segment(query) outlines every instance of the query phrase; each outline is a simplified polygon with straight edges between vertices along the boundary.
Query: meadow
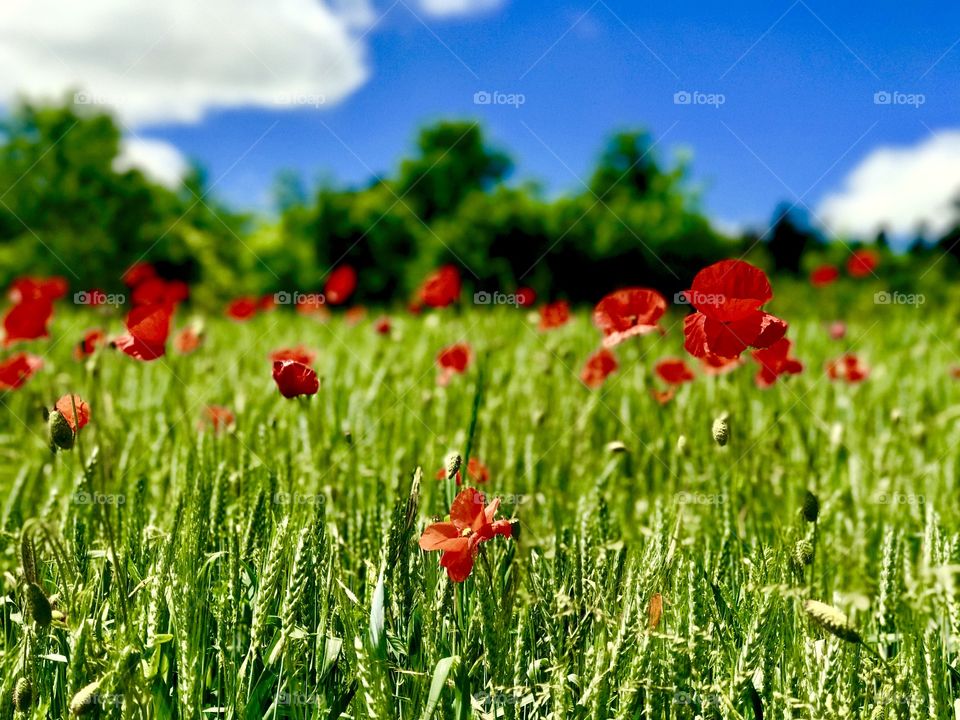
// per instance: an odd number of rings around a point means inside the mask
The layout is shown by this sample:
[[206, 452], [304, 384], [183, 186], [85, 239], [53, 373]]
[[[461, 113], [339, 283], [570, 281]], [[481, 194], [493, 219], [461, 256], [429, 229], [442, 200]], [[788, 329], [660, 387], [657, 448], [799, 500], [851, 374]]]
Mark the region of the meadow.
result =
[[[573, 310], [569, 323], [542, 331], [534, 308], [461, 306], [415, 314], [391, 311], [389, 333], [377, 332], [376, 310], [361, 318], [337, 312], [323, 322], [279, 308], [239, 323], [215, 314], [203, 317], [203, 342], [195, 351], [142, 363], [106, 345], [78, 360], [74, 345], [91, 326], [121, 330], [122, 311], [63, 308], [52, 321], [49, 339], [29, 343], [45, 366], [20, 388], [0, 395], [0, 550], [0, 717], [355, 718], [399, 719], [952, 718], [960, 684], [956, 660], [960, 615], [955, 578], [960, 559], [956, 495], [959, 385], [955, 313], [925, 305], [875, 304], [872, 287], [835, 286], [822, 291], [799, 285], [778, 293], [771, 307], [791, 324], [788, 335], [804, 370], [759, 389], [755, 361], [712, 376], [683, 351], [683, 306], [668, 309], [659, 332], [629, 339], [613, 349], [620, 367], [594, 389], [581, 382], [581, 370], [602, 339], [586, 308]], [[465, 582], [454, 582], [418, 540], [467, 487], [478, 487], [510, 529], [484, 540]], [[270, 351], [299, 346], [313, 350], [320, 388], [310, 397], [282, 398], [271, 376]], [[71, 448], [52, 452], [43, 410], [71, 392], [89, 405], [90, 419]], [[667, 357], [683, 358], [696, 377], [668, 399], [654, 365]], [[437, 352], [458, 342], [470, 345], [469, 365], [438, 382]], [[859, 383], [827, 377], [826, 364], [852, 351], [870, 371]], [[233, 419], [216, 423], [209, 406], [228, 408]], [[829, 324], [845, 319], [845, 337], [831, 337]], [[192, 314], [181, 307], [173, 325], [186, 326]], [[452, 477], [459, 456], [463, 486]]]

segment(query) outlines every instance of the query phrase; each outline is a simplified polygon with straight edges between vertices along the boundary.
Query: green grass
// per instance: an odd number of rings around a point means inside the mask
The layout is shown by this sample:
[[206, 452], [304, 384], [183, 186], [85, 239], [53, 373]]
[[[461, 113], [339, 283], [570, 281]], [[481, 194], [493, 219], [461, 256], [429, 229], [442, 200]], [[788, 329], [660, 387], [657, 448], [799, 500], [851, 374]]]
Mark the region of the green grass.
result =
[[[87, 365], [72, 359], [72, 343], [99, 317], [60, 315], [51, 342], [36, 344], [47, 365], [20, 390], [3, 395], [0, 422], [1, 718], [14, 717], [11, 695], [19, 678], [28, 678], [34, 699], [29, 717], [63, 717], [84, 687], [100, 717], [359, 718], [852, 718], [951, 717], [958, 688], [957, 494], [960, 386], [949, 378], [957, 337], [953, 319], [925, 308], [851, 307], [848, 340], [834, 342], [799, 294], [784, 315], [806, 371], [765, 391], [754, 388], [752, 363], [722, 378], [699, 377], [662, 408], [651, 399], [652, 365], [664, 355], [682, 355], [679, 315], [667, 318], [668, 335], [636, 339], [616, 349], [622, 368], [598, 392], [585, 389], [576, 376], [600, 338], [584, 312], [565, 328], [541, 335], [521, 312], [504, 310], [395, 317], [395, 338], [376, 337], [369, 319], [355, 327], [272, 313], [244, 325], [209, 319], [207, 344], [195, 354], [145, 364], [106, 349]], [[448, 454], [469, 448], [492, 472], [484, 491], [504, 499], [499, 517], [518, 517], [522, 535], [485, 542], [470, 580], [455, 586], [416, 541], [426, 524], [446, 514], [455, 488], [434, 476]], [[283, 400], [270, 378], [269, 350], [301, 342], [319, 351], [320, 394], [307, 400]], [[41, 410], [72, 390], [89, 402], [93, 417], [74, 450], [51, 455]], [[467, 374], [437, 388], [433, 358], [442, 345], [470, 342], [475, 358]], [[822, 364], [852, 346], [874, 370], [859, 387], [829, 382]], [[808, 597], [834, 605], [849, 616], [863, 643], [837, 637], [804, 613]], [[53, 623], [41, 628], [25, 606], [31, 553], [38, 583], [54, 607]], [[196, 427], [207, 404], [227, 405], [237, 414], [236, 432], [215, 435]], [[729, 412], [730, 442], [721, 449], [710, 435], [713, 420]], [[808, 489], [820, 498], [819, 521], [808, 524], [799, 512]], [[657, 592], [663, 599], [662, 619], [651, 630], [648, 605]]]

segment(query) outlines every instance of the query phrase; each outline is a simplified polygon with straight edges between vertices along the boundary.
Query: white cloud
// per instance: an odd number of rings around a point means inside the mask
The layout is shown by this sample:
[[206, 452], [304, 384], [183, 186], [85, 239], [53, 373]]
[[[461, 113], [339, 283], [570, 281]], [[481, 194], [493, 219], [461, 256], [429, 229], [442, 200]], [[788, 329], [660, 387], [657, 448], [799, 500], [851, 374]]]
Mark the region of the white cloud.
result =
[[816, 212], [826, 223], [830, 231], [868, 238], [883, 227], [892, 235], [907, 236], [915, 234], [923, 224], [931, 234], [939, 235], [951, 227], [959, 215], [953, 204], [960, 196], [960, 130], [951, 130], [939, 133], [913, 146], [901, 147], [882, 147], [874, 150], [845, 178], [842, 189], [826, 197]]
[[189, 170], [189, 164], [177, 148], [162, 140], [139, 138], [127, 138], [122, 141], [119, 155], [114, 159], [114, 169], [121, 172], [131, 169], [138, 169], [155, 182], [170, 188], [178, 188]]
[[502, 4], [503, 0], [419, 0], [419, 6], [426, 13], [438, 16], [450, 16], [471, 14], [495, 8]]
[[87, 101], [113, 106], [125, 122], [137, 124], [167, 121], [196, 122], [211, 110], [241, 106], [310, 105], [333, 104], [360, 86], [367, 78], [364, 49], [355, 32], [361, 23], [369, 23], [372, 12], [367, 0], [334, 0], [334, 6], [315, 0], [166, 0], [159, 2], [131, 2], [127, 0], [83, 0], [77, 3], [60, 0], [1, 0], [0, 11], [0, 103], [18, 96], [59, 100], [69, 91], [82, 90]]

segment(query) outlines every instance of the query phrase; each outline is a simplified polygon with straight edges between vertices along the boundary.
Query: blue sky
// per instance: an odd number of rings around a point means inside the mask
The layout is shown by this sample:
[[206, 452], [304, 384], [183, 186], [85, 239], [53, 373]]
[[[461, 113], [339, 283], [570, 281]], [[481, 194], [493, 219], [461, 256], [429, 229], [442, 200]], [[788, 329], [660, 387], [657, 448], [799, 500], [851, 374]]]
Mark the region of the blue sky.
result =
[[[491, 7], [472, 8], [475, 0], [456, 0], [443, 12], [447, 0], [377, 0], [371, 5], [357, 2], [344, 31], [358, 71], [319, 106], [276, 107], [240, 98], [227, 109], [207, 108], [187, 119], [135, 113], [127, 124], [132, 134], [167, 142], [208, 169], [217, 196], [238, 207], [266, 207], [276, 172], [294, 168], [309, 182], [324, 177], [344, 183], [362, 183], [374, 173], [389, 173], [411, 148], [418, 127], [439, 118], [481, 119], [491, 140], [515, 156], [518, 179], [540, 180], [551, 193], [576, 191], [587, 178], [605, 139], [615, 129], [645, 127], [658, 142], [656, 151], [664, 162], [689, 151], [693, 184], [700, 189], [707, 215], [726, 225], [764, 224], [781, 200], [854, 227], [866, 227], [892, 203], [883, 193], [920, 192], [915, 181], [900, 191], [891, 190], [885, 160], [927, 179], [930, 166], [960, 150], [957, 79], [960, 68], [960, 7], [939, 3], [874, 3], [868, 8], [820, 2], [637, 3], [613, 0], [545, 3], [505, 0]], [[475, 92], [522, 93], [521, 106], [474, 104]], [[916, 209], [920, 196], [888, 223], [917, 224], [916, 214], [943, 212], [935, 207]], [[253, 71], [274, 61], [259, 48], [236, 57]], [[960, 178], [937, 168], [936, 187], [951, 185], [940, 194], [960, 190]], [[722, 104], [675, 104], [675, 93], [685, 91]], [[896, 94], [888, 105], [876, 103], [876, 92]]]

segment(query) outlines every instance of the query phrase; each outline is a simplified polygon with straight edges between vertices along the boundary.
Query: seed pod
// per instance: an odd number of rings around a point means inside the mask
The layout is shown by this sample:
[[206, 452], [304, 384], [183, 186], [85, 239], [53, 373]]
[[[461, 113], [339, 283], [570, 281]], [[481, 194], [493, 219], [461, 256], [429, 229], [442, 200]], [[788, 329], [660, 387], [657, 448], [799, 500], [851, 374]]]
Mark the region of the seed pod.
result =
[[26, 602], [30, 612], [30, 616], [42, 627], [47, 627], [50, 623], [52, 619], [52, 609], [49, 601], [47, 597], [40, 586], [32, 582], [27, 584], [26, 589]]
[[33, 704], [33, 690], [32, 685], [27, 677], [20, 677], [16, 682], [13, 694], [13, 706], [16, 711], [26, 713], [28, 712]]
[[714, 420], [712, 427], [712, 431], [713, 437], [717, 444], [722, 447], [726, 445], [729, 439], [730, 428], [729, 427], [729, 423], [726, 417], [722, 416]]
[[95, 708], [97, 704], [98, 694], [101, 682], [100, 680], [96, 680], [83, 688], [75, 694], [70, 703], [70, 713], [74, 715], [83, 715]]
[[510, 537], [515, 540], [519, 540], [521, 532], [521, 528], [520, 521], [516, 519], [510, 521], [511, 533]]
[[819, 601], [807, 599], [804, 603], [804, 609], [810, 619], [826, 631], [843, 640], [854, 643], [861, 643], [862, 639], [845, 614], [838, 609]]
[[447, 479], [453, 479], [460, 469], [462, 462], [462, 457], [457, 453], [452, 453], [445, 459], [445, 466], [447, 475]]
[[809, 540], [801, 539], [795, 545], [793, 549], [793, 558], [796, 564], [801, 567], [810, 565], [814, 557], [814, 549], [813, 545]]
[[802, 509], [802, 513], [805, 520], [810, 523], [816, 522], [819, 515], [820, 505], [818, 497], [808, 490], [805, 494]]
[[75, 438], [75, 434], [69, 423], [63, 415], [58, 411], [55, 410], [49, 414], [48, 425], [51, 444], [51, 448], [58, 448], [66, 450], [73, 448]]

